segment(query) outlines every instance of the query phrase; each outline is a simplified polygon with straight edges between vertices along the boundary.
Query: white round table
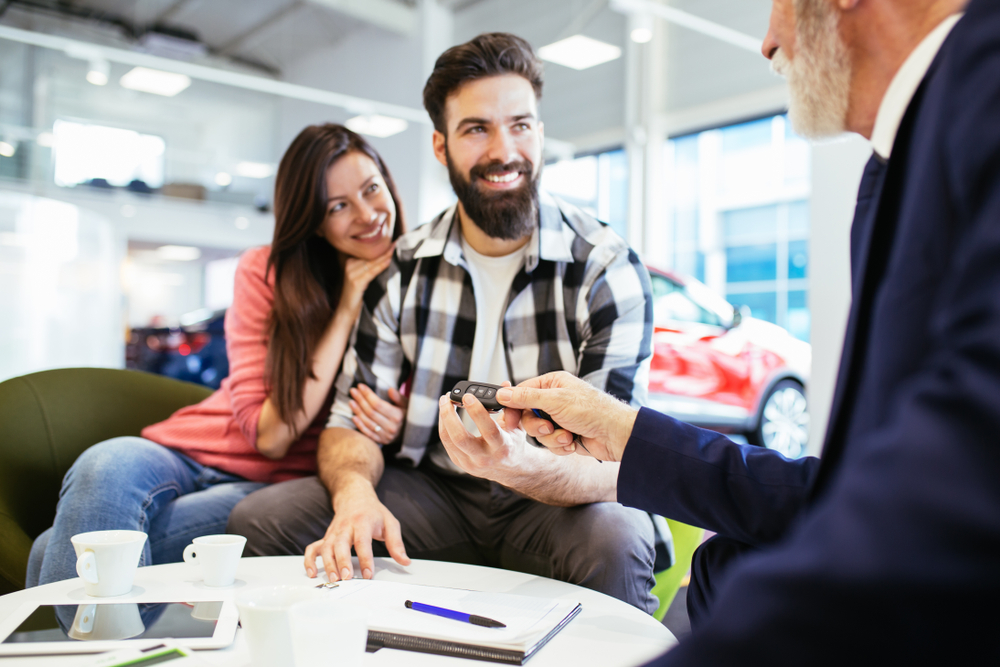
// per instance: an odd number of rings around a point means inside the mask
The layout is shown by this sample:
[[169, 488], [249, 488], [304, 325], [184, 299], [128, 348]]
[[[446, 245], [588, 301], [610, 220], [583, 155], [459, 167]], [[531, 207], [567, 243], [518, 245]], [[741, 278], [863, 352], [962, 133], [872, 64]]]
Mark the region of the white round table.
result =
[[[551, 579], [500, 569], [436, 561], [414, 560], [410, 566], [404, 567], [387, 558], [376, 558], [375, 579], [413, 584], [441, 586], [489, 592], [500, 592], [577, 601], [582, 604], [582, 612], [528, 662], [533, 667], [633, 666], [642, 664], [675, 645], [677, 640], [662, 624], [633, 606], [592, 590]], [[223, 588], [208, 588], [201, 582], [196, 565], [178, 563], [139, 568], [132, 593], [113, 599], [139, 602], [172, 601], [228, 600], [248, 588], [280, 584], [310, 586], [321, 581], [306, 577], [301, 557], [242, 558], [234, 585]], [[49, 604], [73, 604], [93, 599], [85, 594], [80, 579], [72, 579], [0, 596], [0, 619], [4, 619], [27, 601]], [[409, 667], [491, 664], [472, 660], [387, 649], [366, 655], [364, 665], [405, 665]], [[228, 649], [198, 652], [200, 657], [211, 664], [239, 667], [250, 664], [246, 645], [238, 633], [235, 643]], [[92, 656], [7, 657], [2, 659], [3, 667], [51, 665], [77, 665], [92, 660]]]

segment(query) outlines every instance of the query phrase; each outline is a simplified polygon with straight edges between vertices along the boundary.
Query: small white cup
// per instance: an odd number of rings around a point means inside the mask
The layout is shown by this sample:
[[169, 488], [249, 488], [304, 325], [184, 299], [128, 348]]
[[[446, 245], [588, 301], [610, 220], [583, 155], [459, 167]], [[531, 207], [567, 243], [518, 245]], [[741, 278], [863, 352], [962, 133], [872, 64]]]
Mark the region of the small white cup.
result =
[[73, 623], [67, 635], [73, 639], [85, 641], [122, 640], [137, 636], [145, 631], [138, 605], [133, 603], [97, 604], [91, 603], [78, 606]]
[[331, 664], [337, 667], [361, 667], [367, 644], [367, 618], [363, 611], [343, 600], [330, 600], [318, 599], [297, 603], [289, 609], [289, 619], [295, 664], [300, 667], [325, 664]]
[[237, 535], [210, 535], [194, 538], [193, 543], [184, 548], [183, 560], [188, 563], [196, 563], [201, 565], [205, 585], [215, 587], [229, 586], [234, 583], [236, 570], [240, 560], [246, 541], [245, 537]]
[[127, 530], [111, 530], [83, 533], [72, 536], [71, 540], [78, 558], [76, 568], [78, 575], [83, 579], [85, 592], [93, 597], [107, 597], [123, 595], [131, 591], [134, 577], [147, 537], [144, 532]]
[[323, 599], [324, 591], [312, 587], [292, 586], [270, 586], [252, 589], [239, 594], [236, 598], [243, 634], [251, 656], [251, 664], [257, 667], [271, 667], [275, 665], [294, 665], [293, 649], [289, 619], [289, 609], [297, 603], [313, 599]]

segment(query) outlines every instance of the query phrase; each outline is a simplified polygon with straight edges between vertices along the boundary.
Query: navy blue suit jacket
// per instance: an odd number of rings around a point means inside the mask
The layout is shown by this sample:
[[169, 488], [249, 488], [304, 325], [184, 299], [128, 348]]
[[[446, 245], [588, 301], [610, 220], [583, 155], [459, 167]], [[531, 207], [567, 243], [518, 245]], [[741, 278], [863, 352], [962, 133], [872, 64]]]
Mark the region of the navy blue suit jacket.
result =
[[973, 0], [941, 49], [907, 111], [887, 166], [874, 159], [867, 166], [852, 232], [853, 300], [823, 458], [791, 461], [767, 450], [744, 446], [648, 410], [641, 411], [623, 457], [617, 492], [623, 503], [706, 528], [761, 548], [738, 561], [725, 575], [706, 624], [655, 665], [797, 665], [865, 663], [881, 658], [892, 664], [926, 664], [963, 655], [1000, 658], [1000, 416], [1000, 1]]

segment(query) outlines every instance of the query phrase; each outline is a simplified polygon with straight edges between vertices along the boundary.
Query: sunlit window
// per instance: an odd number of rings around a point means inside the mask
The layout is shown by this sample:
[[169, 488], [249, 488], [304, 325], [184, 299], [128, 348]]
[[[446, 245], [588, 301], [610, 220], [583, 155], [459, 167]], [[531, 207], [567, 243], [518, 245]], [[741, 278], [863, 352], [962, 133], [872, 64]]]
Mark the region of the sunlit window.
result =
[[84, 183], [115, 186], [125, 186], [135, 180], [141, 181], [153, 189], [163, 185], [165, 141], [160, 137], [112, 127], [64, 121], [59, 120], [54, 123], [54, 180], [58, 186], [72, 186]]
[[[697, 279], [734, 305], [748, 307], [752, 316], [778, 324], [801, 340], [809, 341], [808, 278], [809, 240], [810, 152], [808, 142], [794, 134], [784, 114], [673, 138], [664, 143], [664, 196], [666, 207], [664, 219], [644, 221], [648, 225], [663, 225], [665, 247], [645, 248], [654, 263]], [[547, 164], [542, 179], [543, 188], [597, 216], [625, 237], [627, 228], [628, 166], [624, 150], [615, 150]], [[677, 307], [670, 301], [664, 301], [660, 310]]]
[[748, 307], [752, 316], [778, 324], [800, 339], [809, 340], [808, 280], [809, 198], [809, 144], [792, 132], [786, 116], [780, 115], [668, 140], [665, 156], [669, 192], [667, 223], [672, 225], [672, 264], [675, 271], [696, 277], [733, 304]]
[[543, 171], [541, 184], [543, 189], [579, 207], [609, 225], [621, 236], [626, 237], [628, 196], [628, 167], [624, 150], [619, 149], [592, 155], [583, 156], [570, 160], [563, 160], [546, 165]]

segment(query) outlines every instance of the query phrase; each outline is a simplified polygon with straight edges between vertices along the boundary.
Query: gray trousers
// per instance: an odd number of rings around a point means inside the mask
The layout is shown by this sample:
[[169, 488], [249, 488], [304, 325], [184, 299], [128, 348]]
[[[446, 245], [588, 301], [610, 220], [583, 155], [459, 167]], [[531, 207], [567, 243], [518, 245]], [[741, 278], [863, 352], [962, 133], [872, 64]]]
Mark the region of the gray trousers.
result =
[[[457, 475], [427, 464], [415, 469], [387, 465], [376, 491], [380, 500], [399, 521], [407, 554], [412, 558], [449, 561], [503, 568], [574, 583], [615, 597], [651, 614], [659, 603], [653, 594], [654, 530], [648, 514], [609, 501], [566, 508], [550, 506], [528, 499], [498, 484], [469, 476]], [[275, 484], [254, 492], [239, 502], [231, 513], [226, 531], [248, 537], [244, 555], [302, 555], [307, 545], [323, 537], [333, 517], [330, 497], [318, 478], [310, 477]], [[375, 556], [389, 556], [382, 543], [375, 541], [372, 546]]]

